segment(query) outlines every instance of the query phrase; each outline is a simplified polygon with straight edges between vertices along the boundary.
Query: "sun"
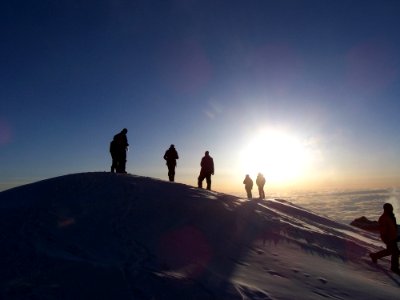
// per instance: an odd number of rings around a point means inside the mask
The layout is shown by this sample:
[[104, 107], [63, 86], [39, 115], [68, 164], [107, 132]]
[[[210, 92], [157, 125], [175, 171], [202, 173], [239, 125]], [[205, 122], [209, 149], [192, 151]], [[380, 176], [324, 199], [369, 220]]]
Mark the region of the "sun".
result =
[[311, 151], [308, 149], [306, 141], [303, 141], [293, 135], [281, 130], [262, 130], [256, 134], [242, 150], [240, 154], [240, 171], [244, 174], [250, 174], [251, 177], [255, 177], [259, 173], [263, 173], [269, 182], [280, 185], [287, 184], [298, 180], [303, 176], [311, 161]]

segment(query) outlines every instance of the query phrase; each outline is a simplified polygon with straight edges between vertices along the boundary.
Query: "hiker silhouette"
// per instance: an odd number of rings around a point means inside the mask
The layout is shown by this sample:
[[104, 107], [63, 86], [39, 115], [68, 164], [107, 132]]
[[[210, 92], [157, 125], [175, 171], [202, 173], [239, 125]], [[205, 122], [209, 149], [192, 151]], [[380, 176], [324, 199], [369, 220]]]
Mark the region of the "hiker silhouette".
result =
[[397, 225], [395, 216], [393, 212], [393, 206], [389, 203], [385, 203], [383, 206], [384, 211], [378, 220], [381, 239], [386, 245], [386, 249], [370, 254], [370, 256], [373, 262], [376, 263], [378, 259], [391, 255], [391, 271], [400, 274], [399, 265], [399, 249], [397, 245], [398, 234], [397, 233]]
[[209, 155], [209, 151], [205, 151], [205, 155], [202, 159], [200, 164], [201, 168], [199, 177], [198, 178], [198, 187], [202, 189], [202, 183], [205, 178], [206, 180], [207, 186], [207, 190], [211, 190], [211, 175], [214, 175], [214, 163], [213, 158]]
[[168, 168], [168, 173], [169, 181], [174, 182], [175, 176], [175, 169], [177, 164], [176, 160], [179, 159], [178, 153], [176, 150], [174, 145], [172, 144], [168, 150], [166, 150], [166, 151], [163, 158], [166, 160], [166, 164]]
[[247, 197], [248, 199], [252, 199], [252, 195], [253, 181], [248, 174], [247, 174], [244, 179], [243, 184], [245, 184], [245, 189], [247, 193]]
[[256, 180], [256, 183], [258, 187], [259, 194], [259, 198], [261, 199], [265, 199], [264, 186], [266, 181], [265, 178], [262, 173], [258, 173]]
[[112, 159], [111, 172], [124, 173], [126, 173], [126, 157], [127, 157], [126, 153], [128, 149], [129, 144], [128, 143], [127, 137], [126, 135], [128, 131], [125, 127], [122, 131], [115, 135], [113, 139], [110, 144], [110, 152]]

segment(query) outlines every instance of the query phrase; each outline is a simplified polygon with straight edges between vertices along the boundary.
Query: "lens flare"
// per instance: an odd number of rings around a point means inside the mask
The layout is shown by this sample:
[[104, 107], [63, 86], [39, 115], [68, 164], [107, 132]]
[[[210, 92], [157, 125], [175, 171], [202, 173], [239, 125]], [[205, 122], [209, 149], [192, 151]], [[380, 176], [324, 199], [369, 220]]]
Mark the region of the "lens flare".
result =
[[283, 131], [275, 130], [263, 130], [254, 136], [240, 154], [240, 169], [243, 174], [254, 174], [253, 176], [260, 172], [264, 174], [269, 182], [273, 182], [277, 184], [285, 184], [298, 179], [304, 174], [311, 161], [311, 152], [307, 147], [307, 143]]

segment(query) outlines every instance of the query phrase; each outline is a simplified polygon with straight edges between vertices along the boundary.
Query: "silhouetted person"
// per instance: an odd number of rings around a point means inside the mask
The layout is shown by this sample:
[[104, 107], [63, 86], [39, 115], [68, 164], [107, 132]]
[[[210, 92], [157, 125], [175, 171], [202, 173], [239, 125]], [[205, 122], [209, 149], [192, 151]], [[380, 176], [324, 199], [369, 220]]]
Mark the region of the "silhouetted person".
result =
[[248, 174], [247, 174], [244, 179], [243, 184], [245, 184], [245, 189], [247, 193], [247, 197], [248, 199], [252, 199], [252, 195], [253, 181]]
[[256, 183], [258, 187], [259, 195], [260, 199], [265, 199], [264, 188], [265, 182], [266, 182], [265, 178], [262, 173], [258, 173], [256, 180]]
[[126, 173], [126, 153], [128, 149], [129, 144], [128, 143], [127, 137], [126, 135], [128, 131], [125, 127], [121, 132], [115, 135], [112, 144], [113, 142], [113, 151], [115, 159], [115, 165], [113, 162], [113, 165], [117, 173]]
[[201, 169], [200, 174], [198, 178], [198, 187], [202, 189], [202, 183], [204, 179], [206, 179], [207, 185], [207, 190], [211, 190], [211, 175], [214, 175], [214, 165], [213, 158], [209, 155], [209, 151], [206, 151], [204, 156], [201, 161]]
[[373, 262], [376, 263], [378, 259], [387, 256], [391, 255], [391, 270], [396, 273], [400, 275], [399, 266], [399, 249], [397, 245], [397, 238], [398, 240], [396, 219], [393, 210], [393, 206], [389, 203], [385, 203], [383, 207], [384, 211], [379, 220], [379, 227], [381, 240], [385, 243], [386, 249], [375, 253], [371, 253], [370, 256]]
[[164, 160], [165, 158], [168, 169], [168, 173], [169, 181], [173, 182], [174, 181], [175, 173], [175, 169], [177, 164], [176, 160], [179, 159], [178, 153], [177, 152], [173, 144], [172, 144], [169, 149], [165, 152], [164, 156]]

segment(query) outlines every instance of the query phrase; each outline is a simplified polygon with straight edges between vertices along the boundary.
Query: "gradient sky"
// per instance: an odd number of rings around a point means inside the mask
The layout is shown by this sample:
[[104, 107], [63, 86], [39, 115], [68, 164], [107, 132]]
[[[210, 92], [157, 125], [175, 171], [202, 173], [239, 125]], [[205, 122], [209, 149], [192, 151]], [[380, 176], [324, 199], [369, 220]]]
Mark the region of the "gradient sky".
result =
[[112, 137], [124, 127], [128, 128], [129, 151], [127, 169], [129, 173], [167, 179], [167, 169], [162, 156], [171, 143], [175, 145], [180, 155], [175, 181], [196, 185], [201, 158], [208, 149], [215, 162], [216, 172], [213, 181], [215, 190], [227, 192], [243, 191], [244, 174], [249, 173], [254, 179], [258, 171], [265, 173], [268, 189], [370, 187], [400, 186], [400, 33], [400, 1], [334, 0], [299, 1], [295, 0], [248, 0], [244, 1], [222, 0], [114, 0], [22, 1], [3, 1], [0, 5], [0, 189], [65, 174], [90, 171], [109, 171], [111, 162], [107, 147]]

